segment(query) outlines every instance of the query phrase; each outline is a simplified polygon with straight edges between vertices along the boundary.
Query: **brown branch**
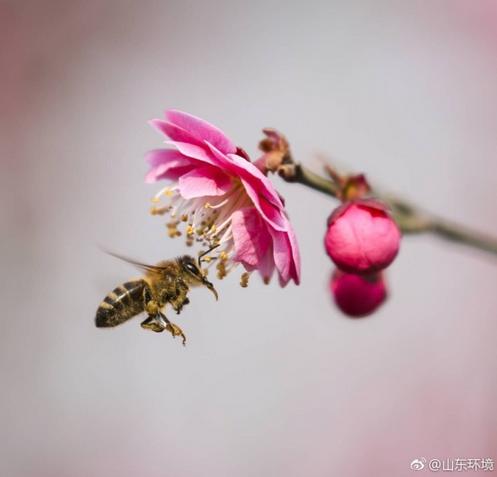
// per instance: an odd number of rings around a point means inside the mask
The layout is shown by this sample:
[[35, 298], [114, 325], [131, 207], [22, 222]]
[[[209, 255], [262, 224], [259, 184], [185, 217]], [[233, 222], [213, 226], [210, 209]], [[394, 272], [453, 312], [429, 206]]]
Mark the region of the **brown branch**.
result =
[[271, 172], [277, 173], [287, 182], [300, 184], [339, 199], [363, 196], [370, 193], [386, 203], [391, 207], [394, 218], [404, 234], [430, 233], [444, 239], [497, 255], [497, 238], [485, 235], [468, 227], [451, 222], [424, 211], [418, 207], [398, 197], [383, 193], [377, 189], [371, 190], [370, 185], [363, 175], [345, 176], [339, 173], [328, 163], [324, 162], [324, 169], [329, 178], [323, 177], [311, 171], [293, 159], [287, 138], [276, 130], [267, 128], [263, 130], [266, 137], [260, 142], [259, 147], [265, 153], [256, 163], [265, 173]]
[[[424, 211], [404, 200], [391, 195], [383, 194], [378, 191], [374, 191], [374, 195], [385, 202], [391, 207], [393, 215], [399, 226], [404, 234], [430, 233], [444, 239], [497, 255], [497, 238], [483, 234], [466, 226], [451, 222]], [[336, 198], [338, 193], [336, 184], [332, 181], [322, 177], [299, 164], [294, 164], [295, 174], [289, 177], [280, 173], [284, 180], [301, 184], [329, 195]]]

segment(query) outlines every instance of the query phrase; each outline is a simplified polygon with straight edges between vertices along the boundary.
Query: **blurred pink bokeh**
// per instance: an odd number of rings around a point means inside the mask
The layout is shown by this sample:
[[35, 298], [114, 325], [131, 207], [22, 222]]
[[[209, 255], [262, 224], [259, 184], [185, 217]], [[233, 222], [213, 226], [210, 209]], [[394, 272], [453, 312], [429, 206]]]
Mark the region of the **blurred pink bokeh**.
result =
[[146, 215], [155, 186], [144, 185], [144, 153], [161, 142], [145, 123], [168, 107], [181, 108], [217, 124], [254, 156], [262, 127], [273, 126], [286, 133], [298, 158], [317, 169], [316, 153], [323, 152], [433, 211], [497, 235], [495, 178], [497, 174], [497, 7], [494, 1], [231, 2], [87, 1], [8, 1], [0, 3], [0, 124], [3, 324], [0, 345], [2, 392], [0, 396], [1, 436], [0, 474], [11, 477], [150, 476], [408, 476], [414, 458], [497, 457], [496, 259], [426, 237], [404, 238], [398, 258], [389, 271], [390, 299], [371, 319], [347, 320], [334, 308], [326, 286], [332, 266], [322, 246], [326, 220], [335, 203], [313, 192], [275, 180], [286, 202], [302, 248], [303, 285], [280, 290], [276, 283], [266, 287], [254, 280], [247, 290], [239, 289], [237, 276], [219, 284], [220, 303], [198, 290], [179, 320], [190, 341], [186, 350], [170, 338], [143, 332], [135, 321], [108, 333], [93, 327], [94, 312], [103, 295], [135, 272], [99, 252], [98, 245], [149, 261], [181, 254], [183, 242], [169, 242], [159, 221]]

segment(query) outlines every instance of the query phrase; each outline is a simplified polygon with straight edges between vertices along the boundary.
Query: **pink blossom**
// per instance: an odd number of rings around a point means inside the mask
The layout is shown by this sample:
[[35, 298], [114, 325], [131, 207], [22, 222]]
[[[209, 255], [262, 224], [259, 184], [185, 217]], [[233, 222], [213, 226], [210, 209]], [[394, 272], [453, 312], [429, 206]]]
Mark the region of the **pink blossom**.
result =
[[393, 261], [399, 250], [401, 234], [398, 227], [383, 204], [375, 200], [365, 199], [345, 203], [334, 211], [328, 219], [328, 228], [325, 238], [325, 247], [328, 254], [338, 267], [344, 271], [362, 274], [374, 272], [384, 269]]
[[344, 314], [353, 317], [362, 317], [370, 314], [376, 310], [385, 300], [387, 296], [387, 291], [384, 279], [382, 273], [361, 276], [347, 273], [335, 269], [330, 281], [330, 288], [336, 304]]
[[177, 110], [167, 110], [165, 120], [157, 119], [151, 121], [151, 125], [171, 139], [165, 142], [173, 148], [150, 151], [147, 157], [150, 169], [146, 177], [146, 182], [154, 182], [164, 179], [171, 183], [159, 192], [154, 199], [158, 203], [164, 196], [168, 201], [167, 205], [154, 207], [152, 212], [158, 214], [168, 213], [172, 219], [168, 224], [170, 236], [181, 235], [178, 226], [185, 223], [187, 243], [191, 245], [195, 240], [206, 247], [219, 246], [216, 250], [218, 277], [222, 277], [238, 264], [242, 264], [248, 273], [257, 269], [267, 283], [276, 268], [282, 287], [292, 278], [298, 285], [300, 278], [300, 259], [296, 238], [280, 197], [269, 180], [249, 159], [248, 155], [234, 144], [224, 133], [214, 126], [199, 118]]

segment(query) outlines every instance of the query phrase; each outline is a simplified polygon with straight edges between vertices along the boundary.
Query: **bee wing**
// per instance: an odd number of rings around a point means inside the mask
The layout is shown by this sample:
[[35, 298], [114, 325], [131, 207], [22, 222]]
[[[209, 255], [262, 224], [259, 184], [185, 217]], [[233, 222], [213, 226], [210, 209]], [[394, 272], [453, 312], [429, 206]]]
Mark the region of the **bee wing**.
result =
[[105, 249], [104, 252], [114, 257], [131, 264], [141, 270], [149, 272], [161, 273], [164, 269], [164, 267], [153, 265], [142, 263], [124, 256], [111, 252]]

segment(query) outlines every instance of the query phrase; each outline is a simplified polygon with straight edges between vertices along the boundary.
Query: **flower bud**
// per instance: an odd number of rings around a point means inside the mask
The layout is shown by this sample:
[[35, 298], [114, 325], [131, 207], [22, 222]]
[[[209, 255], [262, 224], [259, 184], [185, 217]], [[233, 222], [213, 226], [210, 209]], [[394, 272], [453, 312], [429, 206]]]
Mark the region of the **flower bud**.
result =
[[399, 249], [401, 235], [398, 227], [384, 204], [375, 200], [365, 199], [346, 203], [337, 208], [328, 219], [328, 229], [325, 236], [325, 247], [328, 254], [337, 266], [344, 271], [359, 274], [366, 274], [379, 271], [389, 266], [397, 254]]
[[384, 279], [381, 273], [368, 275], [356, 275], [343, 272], [337, 269], [333, 274], [330, 281], [330, 289], [333, 295], [335, 303], [342, 312], [351, 317], [362, 317], [370, 314], [376, 310], [385, 300], [387, 296], [387, 291]]

